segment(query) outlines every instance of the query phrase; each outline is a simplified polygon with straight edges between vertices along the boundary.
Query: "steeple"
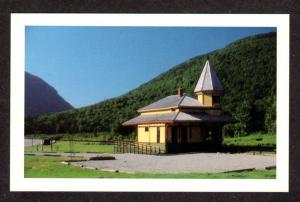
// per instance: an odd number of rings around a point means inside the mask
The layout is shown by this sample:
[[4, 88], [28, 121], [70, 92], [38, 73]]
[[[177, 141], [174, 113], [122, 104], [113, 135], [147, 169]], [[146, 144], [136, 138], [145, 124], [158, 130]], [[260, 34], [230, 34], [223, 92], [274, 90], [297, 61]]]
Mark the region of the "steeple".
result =
[[203, 91], [224, 91], [224, 89], [217, 75], [213, 66], [209, 60], [207, 60], [201, 74], [197, 84], [194, 91], [195, 93]]
[[212, 107], [219, 107], [220, 105], [220, 96], [224, 93], [224, 89], [223, 86], [220, 81], [213, 66], [209, 60], [207, 60], [201, 74], [194, 91], [197, 96], [199, 102], [205, 106]]

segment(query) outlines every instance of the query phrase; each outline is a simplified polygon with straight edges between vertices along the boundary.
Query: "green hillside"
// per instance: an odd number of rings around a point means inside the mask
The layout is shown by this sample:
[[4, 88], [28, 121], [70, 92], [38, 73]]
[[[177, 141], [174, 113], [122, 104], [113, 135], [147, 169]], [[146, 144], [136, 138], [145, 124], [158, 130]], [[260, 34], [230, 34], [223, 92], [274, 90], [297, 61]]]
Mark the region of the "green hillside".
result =
[[51, 134], [58, 133], [101, 132], [109, 132], [112, 134], [128, 134], [132, 132], [133, 128], [125, 128], [121, 126], [123, 122], [137, 115], [136, 110], [155, 101], [168, 95], [175, 94], [178, 87], [183, 87], [186, 93], [193, 95], [193, 90], [199, 77], [206, 60], [207, 56], [214, 65], [218, 75], [225, 88], [225, 95], [221, 100], [224, 110], [228, 113], [233, 115], [238, 121], [237, 124], [227, 125], [224, 129], [226, 135], [243, 134], [248, 134], [256, 131], [271, 132], [275, 132], [276, 113], [276, 33], [269, 33], [250, 37], [237, 41], [223, 48], [204, 55], [193, 58], [172, 68], [168, 71], [163, 73], [152, 80], [121, 96], [103, 101], [94, 105], [78, 109], [74, 109], [63, 112], [28, 118], [25, 121], [26, 134], [41, 133]]

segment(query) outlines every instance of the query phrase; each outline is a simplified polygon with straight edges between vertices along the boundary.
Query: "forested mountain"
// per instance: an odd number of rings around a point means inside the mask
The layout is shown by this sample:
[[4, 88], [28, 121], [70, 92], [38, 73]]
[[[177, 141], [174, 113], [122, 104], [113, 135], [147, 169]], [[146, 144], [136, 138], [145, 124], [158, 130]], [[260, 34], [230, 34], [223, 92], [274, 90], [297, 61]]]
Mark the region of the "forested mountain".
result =
[[47, 83], [40, 78], [27, 72], [25, 72], [25, 115], [26, 117], [44, 114], [52, 112], [58, 112], [67, 110], [73, 108], [70, 104], [63, 99], [52, 86]]
[[97, 104], [83, 108], [26, 119], [26, 133], [65, 133], [107, 131], [113, 134], [127, 134], [134, 130], [120, 126], [123, 122], [137, 115], [136, 110], [168, 95], [175, 94], [178, 87], [183, 87], [184, 91], [192, 95], [196, 84], [208, 55], [210, 60], [214, 65], [218, 75], [225, 89], [225, 94], [221, 100], [224, 110], [236, 118], [238, 122], [234, 124], [228, 125], [224, 128], [226, 135], [242, 134], [246, 134], [257, 131], [263, 131], [274, 132], [276, 125], [276, 39], [276, 33], [268, 33], [245, 38], [228, 45], [224, 48], [188, 60], [172, 68], [168, 71], [163, 73], [152, 80], [121, 96], [103, 101]]

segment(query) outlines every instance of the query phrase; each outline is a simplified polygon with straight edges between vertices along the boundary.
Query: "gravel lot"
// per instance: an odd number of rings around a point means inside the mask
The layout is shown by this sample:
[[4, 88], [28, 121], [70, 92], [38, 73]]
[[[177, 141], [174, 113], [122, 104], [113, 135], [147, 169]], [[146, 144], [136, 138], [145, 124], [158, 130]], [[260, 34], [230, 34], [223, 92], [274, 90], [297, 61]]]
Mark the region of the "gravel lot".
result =
[[[112, 154], [117, 160], [92, 161], [74, 162], [73, 165], [82, 165], [86, 167], [90, 167], [107, 170], [119, 170], [119, 172], [140, 172], [163, 173], [190, 173], [197, 172], [214, 173], [254, 168], [257, 169], [263, 169], [266, 167], [276, 165], [276, 155], [262, 155], [240, 154], [211, 153], [210, 153], [191, 153], [185, 154], [169, 155], [159, 156], [135, 154]], [[87, 155], [91, 157], [91, 154]]]

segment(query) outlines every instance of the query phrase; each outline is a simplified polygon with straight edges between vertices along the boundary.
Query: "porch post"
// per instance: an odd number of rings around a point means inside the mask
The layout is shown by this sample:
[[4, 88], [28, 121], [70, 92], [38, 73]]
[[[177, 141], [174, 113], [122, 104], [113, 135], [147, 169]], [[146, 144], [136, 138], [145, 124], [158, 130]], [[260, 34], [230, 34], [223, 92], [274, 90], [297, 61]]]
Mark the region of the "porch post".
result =
[[165, 153], [168, 153], [168, 126], [169, 126], [166, 122], [165, 127]]

